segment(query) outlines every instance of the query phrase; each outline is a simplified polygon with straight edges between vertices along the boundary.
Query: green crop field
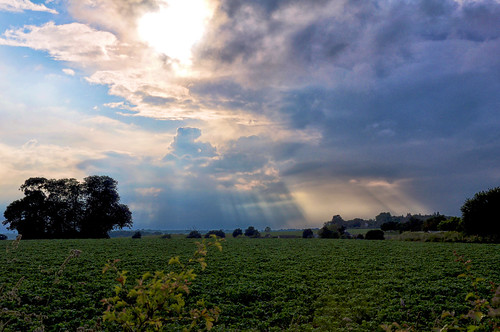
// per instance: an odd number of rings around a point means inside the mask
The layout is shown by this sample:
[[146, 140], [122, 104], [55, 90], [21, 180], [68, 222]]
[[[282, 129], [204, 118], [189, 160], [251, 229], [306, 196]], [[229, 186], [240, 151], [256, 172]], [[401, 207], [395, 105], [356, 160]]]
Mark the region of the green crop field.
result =
[[[454, 261], [453, 251], [472, 260], [474, 274], [496, 283], [500, 283], [500, 244], [429, 243], [388, 241], [300, 239], [230, 239], [223, 242], [223, 252], [211, 251], [207, 257], [208, 269], [199, 273], [191, 288], [188, 303], [204, 298], [208, 306], [218, 306], [222, 312], [213, 330], [261, 330], [377, 331], [383, 323], [410, 323], [419, 330], [430, 330], [444, 310], [465, 311], [468, 304], [463, 300], [471, 287], [470, 281], [457, 277], [464, 268]], [[76, 330], [80, 326], [93, 327], [104, 310], [100, 300], [112, 296], [115, 282], [112, 274], [102, 274], [103, 267], [109, 259], [120, 259], [119, 268], [129, 271], [129, 280], [137, 279], [143, 272], [168, 269], [168, 259], [173, 256], [189, 257], [195, 249], [194, 240], [148, 238], [138, 239], [122, 238], [102, 240], [39, 240], [21, 241], [18, 249], [9, 253], [5, 249], [12, 241], [0, 241], [0, 285], [4, 284], [3, 293], [11, 289], [22, 278], [19, 288], [19, 302], [4, 299], [1, 308], [18, 308], [25, 317], [12, 318], [6, 330], [31, 330], [42, 320], [46, 331]], [[82, 250], [80, 256], [69, 261], [55, 283], [56, 274], [71, 249]], [[489, 296], [488, 283], [479, 287], [484, 296]], [[0, 316], [5, 322], [8, 316]]]

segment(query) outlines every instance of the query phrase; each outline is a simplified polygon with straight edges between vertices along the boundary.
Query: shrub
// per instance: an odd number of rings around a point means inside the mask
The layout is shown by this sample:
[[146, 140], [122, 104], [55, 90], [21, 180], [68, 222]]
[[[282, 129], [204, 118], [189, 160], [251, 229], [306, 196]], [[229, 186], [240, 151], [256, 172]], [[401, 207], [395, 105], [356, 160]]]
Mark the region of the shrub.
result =
[[134, 239], [139, 239], [143, 236], [142, 235], [140, 231], [138, 231], [134, 233], [132, 237]]
[[304, 229], [303, 231], [302, 238], [313, 238], [314, 236], [314, 234], [312, 230], [310, 229]]
[[8, 237], [6, 235], [2, 234], [0, 234], [0, 240], [7, 240]]
[[220, 238], [225, 238], [225, 232], [222, 230], [212, 230], [205, 234], [205, 238], [209, 238], [212, 235], [214, 235]]
[[202, 238], [202, 237], [199, 231], [195, 230], [191, 231], [187, 236], [187, 238]]
[[239, 228], [238, 228], [234, 230], [232, 234], [233, 237], [235, 238], [239, 236], [243, 235], [243, 231]]
[[381, 230], [371, 230], [366, 233], [365, 238], [367, 240], [384, 240], [384, 232]]
[[171, 237], [171, 234], [165, 234], [160, 237], [162, 239], [171, 239], [172, 235]]
[[364, 239], [364, 238], [363, 234], [358, 234], [357, 236], [356, 234], [356, 239], [362, 239], [360, 240]]

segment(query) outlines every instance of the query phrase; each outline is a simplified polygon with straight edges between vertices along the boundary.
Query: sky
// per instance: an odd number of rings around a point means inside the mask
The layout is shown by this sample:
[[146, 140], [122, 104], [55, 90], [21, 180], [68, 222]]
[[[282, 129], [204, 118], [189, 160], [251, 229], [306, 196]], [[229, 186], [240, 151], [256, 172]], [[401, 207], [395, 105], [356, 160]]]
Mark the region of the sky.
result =
[[0, 210], [23, 196], [18, 187], [29, 177], [82, 179], [90, 175], [108, 175], [117, 180], [121, 201], [131, 208], [135, 229], [230, 229], [249, 226], [279, 228], [319, 227], [338, 213], [344, 218], [373, 218], [379, 213], [435, 213], [460, 216], [460, 206], [477, 192], [500, 186], [500, 0], [252, 0], [0, 0]]

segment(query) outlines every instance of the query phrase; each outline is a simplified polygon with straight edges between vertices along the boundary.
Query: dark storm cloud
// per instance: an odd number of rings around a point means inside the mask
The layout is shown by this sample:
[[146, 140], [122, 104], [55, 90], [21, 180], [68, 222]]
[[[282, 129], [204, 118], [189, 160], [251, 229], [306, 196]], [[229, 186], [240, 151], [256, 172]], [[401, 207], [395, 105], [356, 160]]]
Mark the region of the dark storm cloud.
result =
[[257, 89], [249, 89], [229, 80], [211, 80], [209, 81], [200, 81], [192, 84], [190, 88], [190, 92], [199, 96], [200, 98], [199, 103], [200, 103], [207, 107], [218, 109], [247, 110], [246, 111], [255, 112], [262, 111], [268, 91]]
[[[223, 83], [212, 82], [194, 91], [202, 97], [210, 97], [213, 104], [219, 99], [238, 101], [233, 106], [252, 112], [264, 114], [294, 130], [313, 130], [322, 134], [318, 143], [283, 143], [284, 150], [274, 149], [275, 160], [293, 160], [279, 169], [287, 179], [322, 179], [326, 182], [336, 179], [384, 179], [391, 182], [404, 178], [413, 183], [408, 188], [416, 199], [426, 203], [429, 209], [440, 209], [456, 214], [462, 202], [458, 193], [444, 199], [445, 186], [450, 192], [465, 193], [498, 184], [500, 177], [494, 166], [500, 164], [500, 155], [492, 152], [500, 146], [500, 138], [494, 134], [500, 129], [498, 110], [500, 102], [500, 4], [495, 1], [422, 0], [401, 2], [375, 1], [329, 1], [304, 3], [300, 1], [246, 2], [223, 2], [221, 8], [229, 17], [216, 33], [225, 43], [204, 45], [204, 54], [221, 63], [233, 65], [233, 84], [226, 76]], [[219, 164], [248, 165], [249, 170], [260, 160], [236, 153], [220, 159]], [[461, 174], [464, 180], [457, 181]]]

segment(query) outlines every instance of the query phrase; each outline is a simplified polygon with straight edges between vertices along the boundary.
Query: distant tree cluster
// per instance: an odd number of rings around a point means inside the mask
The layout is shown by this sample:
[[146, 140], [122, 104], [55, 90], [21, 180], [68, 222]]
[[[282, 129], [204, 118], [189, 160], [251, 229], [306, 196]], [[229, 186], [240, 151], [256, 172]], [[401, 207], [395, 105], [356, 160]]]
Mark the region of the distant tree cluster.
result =
[[196, 230], [194, 230], [190, 232], [187, 236], [187, 238], [202, 238], [202, 236], [200, 232]]
[[260, 237], [260, 232], [252, 226], [250, 226], [245, 230], [244, 235], [247, 237], [253, 238], [257, 238]]
[[331, 221], [324, 223], [323, 227], [318, 231], [318, 236], [321, 238], [340, 238], [344, 236], [345, 235], [346, 227], [342, 225], [342, 221], [343, 221], [340, 215], [337, 215], [333, 217]]
[[208, 232], [207, 232], [204, 237], [206, 238], [210, 238], [211, 235], [214, 235], [220, 238], [225, 238], [226, 236], [225, 232], [222, 230], [212, 230]]
[[395, 231], [404, 232], [408, 231], [412, 232], [423, 231], [427, 232], [432, 231], [440, 231], [444, 230], [451, 231], [461, 231], [461, 225], [460, 218], [454, 217], [447, 217], [436, 212], [435, 214], [425, 219], [415, 216], [411, 216], [408, 220], [404, 222], [396, 221], [391, 220], [381, 224], [380, 229], [383, 231]]
[[[356, 239], [379, 240], [384, 240], [384, 232], [381, 230], [369, 230], [364, 237], [362, 234], [352, 235], [346, 231], [346, 228], [340, 223], [341, 217], [337, 215], [330, 221], [325, 223], [322, 228], [318, 230], [318, 237], [322, 238], [333, 239]], [[308, 229], [303, 231], [303, 238], [313, 237], [312, 230]]]
[[0, 240], [7, 240], [8, 238], [6, 235], [2, 234], [0, 234]]
[[[232, 236], [235, 238], [245, 235], [244, 236], [251, 238], [257, 238], [261, 237], [261, 233], [253, 226], [249, 226], [244, 232], [241, 228], [237, 228], [233, 231]], [[265, 227], [265, 232], [269, 234], [271, 230], [270, 227]]]
[[381, 212], [373, 219], [368, 219], [356, 218], [349, 220], [345, 220], [339, 215], [334, 215], [332, 219], [329, 221], [340, 226], [344, 226], [346, 228], [379, 228], [383, 223], [393, 222], [402, 224], [410, 221], [410, 219], [417, 219], [423, 221], [436, 215], [435, 214], [431, 215], [413, 214], [409, 213], [405, 215], [396, 216], [392, 216], [390, 212]]
[[23, 235], [23, 239], [56, 238], [108, 238], [108, 232], [115, 228], [131, 227], [132, 223], [132, 215], [128, 207], [120, 202], [120, 197], [117, 191], [117, 181], [107, 176], [88, 176], [81, 183], [74, 179], [61, 179], [29, 178], [20, 188], [25, 197], [11, 203], [3, 214], [6, 219], [3, 223], [9, 230], [14, 230]]
[[[233, 231], [232, 234], [233, 237], [236, 238], [243, 235], [247, 237], [254, 238], [259, 238], [261, 235], [259, 231], [254, 227], [250, 226], [243, 232], [242, 228], [238, 228]], [[203, 236], [208, 239], [211, 235], [215, 235], [220, 238], [225, 238], [226, 236], [225, 232], [222, 230], [210, 230]], [[187, 236], [187, 238], [202, 238], [202, 234], [198, 231], [196, 230], [192, 230]], [[270, 233], [270, 228], [269, 231]]]

